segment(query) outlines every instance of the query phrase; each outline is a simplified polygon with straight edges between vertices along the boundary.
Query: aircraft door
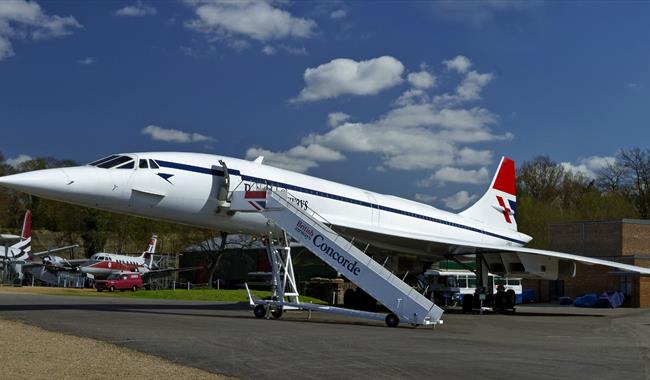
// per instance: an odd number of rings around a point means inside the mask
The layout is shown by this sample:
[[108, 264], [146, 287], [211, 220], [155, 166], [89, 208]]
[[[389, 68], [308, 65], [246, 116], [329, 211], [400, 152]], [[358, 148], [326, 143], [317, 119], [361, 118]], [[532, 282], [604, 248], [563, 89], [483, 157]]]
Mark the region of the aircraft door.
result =
[[148, 209], [157, 205], [167, 194], [172, 184], [165, 175], [158, 175], [159, 168], [149, 166], [151, 160], [143, 159], [135, 159], [137, 164], [128, 181], [128, 186], [130, 189], [129, 208], [140, 209]]
[[371, 222], [372, 226], [379, 227], [380, 221], [380, 211], [378, 207], [378, 203], [376, 199], [371, 193], [367, 192], [366, 193], [366, 197], [367, 195], [368, 202], [372, 204], [371, 218]]

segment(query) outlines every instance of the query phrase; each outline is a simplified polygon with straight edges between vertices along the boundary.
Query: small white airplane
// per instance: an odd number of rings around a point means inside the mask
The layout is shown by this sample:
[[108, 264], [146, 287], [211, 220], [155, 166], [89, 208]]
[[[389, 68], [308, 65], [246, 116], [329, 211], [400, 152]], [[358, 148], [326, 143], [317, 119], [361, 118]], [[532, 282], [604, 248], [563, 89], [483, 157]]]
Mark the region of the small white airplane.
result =
[[428, 205], [397, 197], [373, 192], [265, 165], [262, 157], [252, 161], [206, 154], [165, 152], [115, 154], [79, 167], [41, 170], [0, 177], [0, 185], [46, 198], [74, 204], [155, 219], [159, 219], [232, 233], [245, 233], [263, 235], [268, 232], [267, 219], [260, 213], [234, 212], [229, 209], [230, 194], [236, 190], [286, 189], [292, 202], [302, 208], [314, 210], [331, 224], [340, 233], [395, 252], [416, 255], [429, 262], [459, 255], [481, 255], [490, 273], [508, 277], [550, 279], [574, 277], [577, 262], [602, 265], [622, 270], [648, 275], [650, 269], [611, 261], [565, 253], [523, 247], [532, 237], [517, 231], [516, 215], [515, 162], [504, 157], [486, 193], [472, 206], [457, 214], [437, 209]]
[[153, 259], [153, 254], [155, 253], [157, 242], [157, 235], [154, 234], [150, 239], [147, 249], [139, 256], [133, 256], [110, 253], [102, 252], [93, 254], [89, 259], [82, 262], [79, 266], [80, 271], [97, 279], [102, 279], [107, 277], [112, 274], [119, 273], [139, 272], [145, 274], [152, 271]]
[[[3, 243], [13, 240], [20, 240], [14, 244], [5, 248], [5, 246], [0, 247], [0, 268], [4, 261], [22, 280], [22, 268], [37, 266], [47, 269], [64, 270], [74, 269], [67, 259], [52, 254], [56, 252], [77, 247], [78, 245], [73, 245], [49, 249], [44, 251], [31, 253], [32, 233], [31, 227], [32, 223], [32, 216], [30, 210], [26, 210], [23, 223], [22, 231], [20, 236], [7, 234], [0, 235], [0, 239]], [[40, 258], [41, 262], [35, 262], [34, 258]]]

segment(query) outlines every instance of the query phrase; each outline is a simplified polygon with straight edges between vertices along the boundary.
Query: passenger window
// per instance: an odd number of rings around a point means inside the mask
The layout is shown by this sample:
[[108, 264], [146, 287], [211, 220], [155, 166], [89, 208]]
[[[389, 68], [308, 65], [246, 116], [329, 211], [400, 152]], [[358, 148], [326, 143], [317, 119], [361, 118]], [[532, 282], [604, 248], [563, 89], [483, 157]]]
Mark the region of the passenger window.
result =
[[139, 168], [142, 169], [147, 169], [148, 167], [148, 165], [147, 160], [143, 159], [140, 159], [139, 162]]
[[149, 159], [150, 167], [153, 169], [158, 169], [159, 167], [157, 163], [151, 159]]

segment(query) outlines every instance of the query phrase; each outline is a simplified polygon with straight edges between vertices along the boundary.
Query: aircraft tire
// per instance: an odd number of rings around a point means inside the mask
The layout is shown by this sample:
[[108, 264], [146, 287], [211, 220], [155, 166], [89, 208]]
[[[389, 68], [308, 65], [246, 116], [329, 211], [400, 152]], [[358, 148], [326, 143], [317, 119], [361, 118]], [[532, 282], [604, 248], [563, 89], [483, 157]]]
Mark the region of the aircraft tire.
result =
[[260, 304], [261, 305], [256, 305], [253, 310], [253, 312], [256, 318], [264, 318], [266, 314], [266, 310], [265, 306]]
[[274, 318], [279, 319], [283, 315], [283, 311], [282, 307], [274, 309], [271, 310], [271, 314]]
[[470, 294], [463, 295], [462, 308], [463, 313], [471, 313], [473, 308], [473, 304], [474, 296]]
[[396, 314], [391, 313], [386, 316], [385, 322], [388, 327], [397, 327], [399, 324], [399, 319]]
[[345, 309], [346, 308], [353, 309], [357, 307], [357, 292], [353, 289], [347, 289], [344, 293], [343, 301]]
[[514, 309], [516, 301], [516, 294], [514, 290], [510, 289], [505, 292], [505, 308], [509, 310]]

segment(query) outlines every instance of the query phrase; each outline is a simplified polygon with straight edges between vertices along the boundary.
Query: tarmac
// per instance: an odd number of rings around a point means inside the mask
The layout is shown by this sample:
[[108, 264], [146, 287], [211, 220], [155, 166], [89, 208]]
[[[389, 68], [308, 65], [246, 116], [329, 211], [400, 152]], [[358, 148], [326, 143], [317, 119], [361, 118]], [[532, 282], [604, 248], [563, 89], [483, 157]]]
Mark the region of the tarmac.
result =
[[[578, 379], [650, 379], [650, 310], [630, 309], [605, 310], [558, 307], [520, 307], [515, 315], [469, 315], [449, 312], [443, 316], [444, 324], [435, 328], [409, 327], [389, 328], [380, 323], [314, 313], [310, 318], [306, 312], [289, 312], [278, 320], [255, 319], [247, 304], [65, 296], [1, 293], [0, 298], [0, 318], [20, 321], [52, 331], [96, 339], [161, 357], [170, 361], [216, 373], [248, 379], [264, 377], [271, 379], [304, 378], [380, 379], [438, 377], [495, 379], [512, 378], [543, 379], [571, 378]], [[86, 360], [110, 360], [90, 357]]]

